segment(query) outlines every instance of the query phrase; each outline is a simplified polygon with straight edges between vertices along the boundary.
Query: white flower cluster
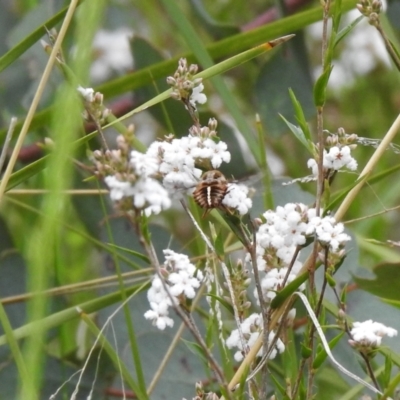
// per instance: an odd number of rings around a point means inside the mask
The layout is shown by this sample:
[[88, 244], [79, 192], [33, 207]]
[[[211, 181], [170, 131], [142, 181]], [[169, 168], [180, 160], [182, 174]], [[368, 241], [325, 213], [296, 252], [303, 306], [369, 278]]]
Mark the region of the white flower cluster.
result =
[[150, 159], [159, 161], [159, 172], [163, 177], [163, 185], [168, 190], [171, 195], [176, 196], [182, 195], [182, 189], [192, 191], [198, 182], [202, 174], [202, 170], [195, 166], [203, 164], [208, 160], [215, 169], [219, 168], [222, 162], [229, 162], [231, 157], [226, 143], [222, 141], [216, 142], [210, 138], [205, 138], [198, 136], [189, 135], [181, 138], [176, 138], [171, 141], [155, 142], [150, 145], [146, 154]]
[[256, 240], [257, 265], [259, 270], [266, 273], [261, 283], [266, 298], [271, 300], [276, 296], [276, 291], [282, 289], [284, 281], [288, 271], [288, 266], [293, 265], [284, 285], [294, 280], [302, 265], [300, 261], [293, 259], [299, 246], [305, 245], [308, 237], [315, 235], [318, 241], [327, 246], [331, 252], [336, 253], [340, 251], [346, 241], [350, 240], [349, 236], [343, 232], [344, 228], [343, 224], [337, 223], [333, 217], [328, 216], [320, 218], [316, 216], [316, 210], [299, 203], [289, 203], [282, 207], [278, 206], [276, 211], [269, 210], [263, 214], [265, 221], [258, 229]]
[[186, 58], [181, 58], [178, 63], [178, 67], [173, 76], [168, 76], [166, 80], [168, 84], [172, 87], [171, 97], [177, 100], [184, 102], [185, 108], [189, 110], [190, 113], [197, 110], [196, 103], [203, 104], [207, 101], [207, 96], [203, 93], [204, 87], [202, 82], [202, 78], [195, 78], [199, 67], [195, 64], [188, 65]]
[[[206, 136], [190, 134], [181, 138], [175, 138], [170, 141], [157, 141], [152, 143], [145, 154], [135, 151], [130, 152], [129, 164], [130, 172], [134, 175], [120, 174], [106, 176], [105, 181], [111, 192], [111, 199], [116, 202], [124, 197], [133, 197], [133, 204], [138, 209], [144, 209], [145, 215], [157, 214], [161, 211], [167, 209], [172, 205], [170, 197], [179, 198], [185, 194], [191, 194], [199, 182], [203, 172], [197, 165], [210, 165], [215, 169], [219, 168], [223, 162], [230, 163], [231, 156], [227, 148], [227, 144], [222, 141], [216, 141]], [[246, 214], [252, 206], [252, 200], [248, 197], [249, 189], [244, 185], [229, 183], [222, 204], [237, 211], [242, 215]], [[162, 177], [162, 185], [156, 178]], [[117, 154], [114, 158], [118, 158], [118, 151], [110, 151]]]
[[248, 197], [249, 191], [248, 187], [242, 184], [230, 183], [228, 186], [227, 192], [223, 200], [222, 199], [222, 204], [230, 208], [238, 211], [240, 215], [244, 215], [248, 213], [252, 206], [252, 200]]
[[351, 330], [351, 334], [352, 338], [349, 342], [353, 347], [362, 348], [373, 349], [379, 347], [381, 343], [383, 336], [387, 336], [392, 337], [397, 336], [398, 333], [397, 330], [390, 327], [387, 327], [381, 323], [377, 322], [373, 322], [372, 320], [368, 320], [363, 322], [354, 322]]
[[315, 218], [313, 222], [315, 227], [315, 232], [317, 239], [321, 244], [325, 245], [329, 245], [329, 250], [334, 253], [339, 252], [344, 243], [351, 240], [351, 237], [344, 232], [344, 225], [341, 223], [337, 223], [334, 217], [328, 216], [321, 218]]
[[200, 285], [203, 280], [203, 274], [192, 264], [187, 256], [168, 249], [164, 250], [165, 260], [164, 267], [161, 274], [165, 277], [165, 283], [168, 289], [169, 295], [166, 291], [162, 281], [157, 274], [154, 277], [151, 286], [147, 294], [151, 309], [147, 311], [143, 316], [147, 319], [152, 320], [154, 325], [160, 330], [164, 330], [166, 326], [173, 327], [173, 321], [169, 316], [168, 308], [174, 304], [178, 305], [182, 299], [193, 299], [195, 296], [195, 291]]
[[[254, 313], [244, 320], [241, 326], [241, 331], [243, 335], [244, 343], [242, 341], [238, 329], [233, 330], [231, 334], [226, 341], [227, 348], [238, 348], [239, 350], [235, 353], [234, 357], [236, 361], [240, 361], [244, 358], [245, 350], [243, 344], [248, 348], [250, 348], [254, 345], [262, 331], [262, 318], [260, 314]], [[275, 358], [278, 352], [281, 353], [285, 350], [285, 344], [278, 338], [268, 358], [271, 359]], [[268, 343], [271, 344], [275, 337], [275, 332], [270, 332], [268, 339]], [[258, 358], [262, 356], [262, 347], [257, 354]]]
[[[263, 214], [265, 221], [259, 228], [257, 234], [256, 252], [257, 256], [257, 263], [259, 271], [267, 271], [273, 268], [277, 268], [288, 267], [292, 260], [296, 247], [306, 244], [306, 236], [310, 235], [314, 232], [315, 226], [308, 221], [315, 221], [315, 210], [307, 208], [304, 204], [289, 203], [284, 206], [278, 206], [275, 211], [269, 210]], [[302, 265], [297, 261], [293, 267], [294, 272], [298, 271]]]
[[143, 210], [146, 215], [157, 214], [171, 206], [171, 202], [168, 193], [162, 185], [154, 177], [157, 173], [157, 163], [140, 152], [132, 151], [130, 159], [130, 171], [132, 175], [129, 180], [124, 181], [120, 180], [118, 176], [112, 175], [106, 176], [104, 180], [110, 190], [110, 196], [113, 201], [118, 201], [125, 197], [132, 197], [133, 204], [136, 209]]
[[[334, 146], [329, 149], [329, 153], [324, 149], [323, 164], [323, 168], [326, 169], [338, 170], [344, 167], [354, 172], [357, 168], [357, 162], [351, 155], [351, 148], [348, 146], [344, 146], [340, 147], [338, 146]], [[309, 159], [307, 163], [307, 167], [311, 169], [314, 176], [318, 176], [318, 165], [316, 159]]]

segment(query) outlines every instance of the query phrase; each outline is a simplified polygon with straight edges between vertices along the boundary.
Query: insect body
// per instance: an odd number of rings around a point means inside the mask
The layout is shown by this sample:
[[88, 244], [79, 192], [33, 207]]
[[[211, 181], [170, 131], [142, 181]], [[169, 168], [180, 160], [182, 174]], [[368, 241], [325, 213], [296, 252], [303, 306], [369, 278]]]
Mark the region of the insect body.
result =
[[216, 170], [206, 171], [202, 176], [201, 179], [193, 193], [193, 197], [195, 201], [198, 205], [206, 210], [205, 214], [212, 209], [220, 207], [223, 200], [227, 192], [228, 188], [228, 182], [225, 177], [220, 171]]

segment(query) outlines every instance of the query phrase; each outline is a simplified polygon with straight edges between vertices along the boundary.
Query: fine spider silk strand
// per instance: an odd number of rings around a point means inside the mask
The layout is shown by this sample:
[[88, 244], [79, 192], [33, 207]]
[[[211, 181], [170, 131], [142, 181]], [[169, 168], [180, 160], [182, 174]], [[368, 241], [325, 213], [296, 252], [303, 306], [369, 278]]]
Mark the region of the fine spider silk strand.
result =
[[356, 375], [349, 371], [340, 364], [333, 356], [329, 347], [329, 345], [326, 339], [323, 331], [315, 314], [314, 313], [312, 308], [307, 298], [303, 293], [299, 292], [294, 292], [294, 295], [297, 295], [302, 301], [307, 310], [310, 317], [321, 340], [321, 342], [327, 354], [330, 359], [339, 370], [351, 378], [355, 380], [359, 383], [363, 385], [375, 393], [380, 395], [384, 394], [367, 382], [360, 378]]

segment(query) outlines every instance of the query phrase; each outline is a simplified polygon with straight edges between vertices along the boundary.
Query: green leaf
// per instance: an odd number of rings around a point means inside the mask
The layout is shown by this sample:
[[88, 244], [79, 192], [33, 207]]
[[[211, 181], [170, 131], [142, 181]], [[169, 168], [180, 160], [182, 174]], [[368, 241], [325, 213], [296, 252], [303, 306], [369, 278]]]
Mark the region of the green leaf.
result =
[[224, 213], [223, 218], [225, 222], [229, 225], [230, 229], [234, 232], [236, 236], [240, 241], [243, 245], [247, 246], [250, 242], [248, 233], [246, 229], [243, 221], [247, 219], [249, 219], [249, 215], [244, 216], [242, 220], [239, 216], [228, 213]]
[[33, 176], [34, 176], [43, 170], [46, 166], [48, 155], [35, 161], [15, 172], [11, 175], [9, 180], [7, 184], [7, 191], [24, 182]]
[[392, 360], [390, 355], [385, 357], [385, 368], [380, 378], [382, 387], [387, 387], [389, 386], [392, 373], [392, 367], [393, 365]]
[[333, 9], [333, 14], [332, 18], [333, 22], [332, 27], [332, 31], [333, 31], [335, 35], [338, 31], [342, 14], [342, 0], [335, 0], [333, 3], [332, 7]]
[[312, 154], [313, 154], [313, 148], [311, 144], [312, 143], [308, 141], [304, 132], [301, 128], [291, 123], [282, 115], [280, 115], [280, 116], [285, 123], [293, 134], [308, 151]]
[[298, 122], [307, 141], [312, 143], [313, 141], [311, 135], [302, 107], [300, 103], [297, 99], [293, 90], [290, 87], [289, 92], [290, 96], [295, 112], [296, 118]]
[[[15, 172], [11, 175], [7, 185], [6, 191], [7, 191], [18, 185], [22, 183], [33, 176], [37, 174], [45, 168], [49, 156], [45, 156], [35, 161]], [[97, 132], [94, 132], [83, 137], [79, 139], [74, 142], [74, 146], [78, 147], [86, 143], [97, 135]]]
[[398, 289], [400, 286], [400, 263], [383, 263], [372, 269], [376, 276], [374, 280], [360, 278], [355, 276], [353, 278], [354, 280], [360, 288], [369, 292], [377, 296], [382, 298], [391, 300], [400, 301], [400, 292]]
[[[322, 19], [322, 13], [320, 5], [316, 7], [270, 23], [247, 32], [242, 32], [238, 34], [211, 44], [205, 47], [213, 59], [219, 59], [239, 53], [278, 37], [294, 32]], [[178, 64], [179, 59], [182, 57], [186, 58], [189, 62], [195, 62], [196, 60], [193, 53], [186, 53], [165, 61], [154, 65], [149, 69], [137, 71], [103, 84], [95, 89], [101, 92], [107, 97], [113, 97], [133, 90], [137, 88], [150, 83], [154, 79], [165, 77], [173, 72]], [[355, 4], [353, 0], [346, 0], [344, 10], [349, 10], [353, 8]]]
[[14, 333], [3, 304], [0, 304], [0, 321], [5, 333], [5, 337], [7, 338], [7, 342], [9, 343], [10, 349], [16, 364], [18, 368], [18, 372], [21, 380], [22, 385], [26, 385], [29, 378], [29, 374], [26, 367], [22, 354], [17, 341], [14, 335]]
[[311, 348], [310, 348], [303, 343], [301, 343], [301, 354], [302, 358], [307, 359], [312, 355], [312, 351]]
[[333, 66], [329, 65], [323, 72], [319, 78], [317, 80], [314, 87], [314, 102], [316, 106], [317, 107], [321, 107], [325, 104], [326, 96], [326, 90], [327, 86]]
[[336, 286], [336, 282], [334, 278], [332, 277], [330, 273], [326, 272], [325, 273], [325, 277], [330, 287], [334, 288]]
[[285, 396], [286, 394], [286, 388], [280, 383], [275, 375], [276, 374], [270, 374], [270, 376], [273, 381], [276, 388], [281, 394]]
[[271, 303], [271, 308], [273, 309], [277, 308], [282, 305], [284, 301], [292, 295], [300, 286], [300, 285], [306, 281], [308, 277], [308, 273], [304, 273], [296, 277], [293, 281], [288, 284], [280, 291], [277, 294]]
[[193, 354], [200, 356], [203, 361], [206, 362], [207, 362], [208, 358], [207, 357], [204, 353], [204, 351], [200, 345], [194, 342], [189, 341], [187, 340], [181, 339], [182, 341], [190, 351]]
[[207, 296], [216, 299], [232, 316], [234, 313], [232, 305], [225, 299], [212, 293], [208, 293]]
[[363, 15], [361, 15], [350, 24], [346, 26], [346, 27], [339, 31], [335, 38], [334, 44], [334, 48], [348, 35], [359, 22], [365, 18]]
[[[314, 359], [312, 367], [314, 369], [318, 369], [325, 360], [326, 360], [327, 356], [326, 350], [322, 347], [317, 353]], [[344, 334], [344, 332], [341, 332], [340, 334], [336, 336], [330, 341], [329, 342], [329, 347], [331, 350], [337, 345]]]

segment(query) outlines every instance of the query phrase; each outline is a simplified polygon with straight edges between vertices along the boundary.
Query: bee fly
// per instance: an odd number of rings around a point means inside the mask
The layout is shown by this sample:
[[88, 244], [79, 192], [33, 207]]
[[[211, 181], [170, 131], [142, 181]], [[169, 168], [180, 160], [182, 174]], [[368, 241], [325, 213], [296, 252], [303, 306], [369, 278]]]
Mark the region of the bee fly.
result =
[[203, 216], [204, 217], [211, 209], [220, 207], [223, 200], [227, 192], [228, 188], [228, 182], [225, 177], [220, 171], [216, 170], [212, 170], [204, 173], [201, 178], [200, 182], [198, 183], [194, 192], [193, 193], [193, 197], [196, 203], [201, 207], [205, 209]]

